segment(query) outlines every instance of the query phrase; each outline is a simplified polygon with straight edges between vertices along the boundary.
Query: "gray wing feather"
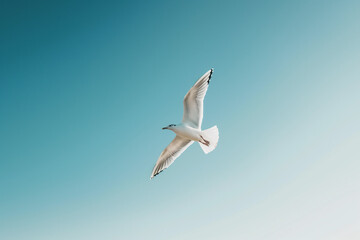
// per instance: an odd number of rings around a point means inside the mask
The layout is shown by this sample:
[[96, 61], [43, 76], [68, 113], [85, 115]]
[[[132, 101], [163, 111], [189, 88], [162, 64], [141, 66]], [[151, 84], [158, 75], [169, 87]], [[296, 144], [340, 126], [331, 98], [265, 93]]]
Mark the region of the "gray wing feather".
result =
[[183, 138], [179, 136], [176, 136], [168, 146], [164, 149], [154, 167], [150, 178], [152, 178], [157, 175], [162, 171], [170, 166], [175, 160], [178, 157], [193, 143], [193, 141]]
[[185, 96], [183, 101], [184, 109], [183, 122], [188, 124], [195, 128], [201, 128], [202, 121], [203, 117], [203, 101], [207, 91], [209, 84], [213, 72], [213, 68], [207, 72], [200, 78], [197, 81]]

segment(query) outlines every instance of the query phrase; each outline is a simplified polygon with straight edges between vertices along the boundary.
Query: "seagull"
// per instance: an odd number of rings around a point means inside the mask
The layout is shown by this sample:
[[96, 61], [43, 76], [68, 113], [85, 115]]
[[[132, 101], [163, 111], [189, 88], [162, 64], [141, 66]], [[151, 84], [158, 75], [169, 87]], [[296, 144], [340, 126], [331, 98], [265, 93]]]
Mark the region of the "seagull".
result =
[[157, 175], [172, 164], [187, 148], [195, 142], [199, 142], [200, 146], [204, 152], [206, 154], [214, 150], [218, 144], [219, 134], [218, 129], [216, 125], [206, 130], [201, 130], [203, 115], [203, 101], [207, 91], [213, 71], [212, 68], [201, 77], [195, 83], [185, 96], [183, 102], [184, 108], [183, 119], [181, 123], [177, 124], [171, 124], [161, 129], [167, 129], [173, 131], [176, 135], [172, 141], [163, 151], [157, 161], [152, 171], [150, 179]]

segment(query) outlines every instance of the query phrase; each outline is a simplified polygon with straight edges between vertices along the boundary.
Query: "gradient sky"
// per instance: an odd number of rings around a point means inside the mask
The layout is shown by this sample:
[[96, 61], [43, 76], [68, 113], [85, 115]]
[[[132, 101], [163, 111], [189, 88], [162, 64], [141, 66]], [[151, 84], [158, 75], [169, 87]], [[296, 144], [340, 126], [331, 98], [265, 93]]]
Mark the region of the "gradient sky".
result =
[[[360, 239], [360, 12], [360, 1], [309, 1], [71, 1], [0, 1], [0, 239], [13, 240], [130, 240], [134, 239], [211, 240], [225, 239], [266, 240], [352, 240]], [[211, 67], [216, 68], [205, 101], [203, 128], [218, 125], [220, 133], [219, 145], [213, 153], [205, 155], [197, 144], [192, 145], [172, 166], [150, 181], [150, 173], [159, 155], [174, 136], [173, 132], [160, 130], [164, 126], [182, 121], [182, 98], [196, 80]]]

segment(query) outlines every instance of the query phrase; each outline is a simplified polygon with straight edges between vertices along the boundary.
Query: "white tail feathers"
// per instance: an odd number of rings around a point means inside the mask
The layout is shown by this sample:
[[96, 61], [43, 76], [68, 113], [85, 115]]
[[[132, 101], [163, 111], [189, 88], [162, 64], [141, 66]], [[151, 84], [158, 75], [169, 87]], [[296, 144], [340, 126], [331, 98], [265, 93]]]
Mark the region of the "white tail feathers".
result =
[[208, 146], [204, 144], [199, 142], [200, 145], [205, 154], [206, 154], [212, 151], [216, 148], [218, 142], [219, 136], [219, 132], [217, 126], [214, 126], [201, 132], [201, 135], [205, 142], [209, 142], [209, 144]]

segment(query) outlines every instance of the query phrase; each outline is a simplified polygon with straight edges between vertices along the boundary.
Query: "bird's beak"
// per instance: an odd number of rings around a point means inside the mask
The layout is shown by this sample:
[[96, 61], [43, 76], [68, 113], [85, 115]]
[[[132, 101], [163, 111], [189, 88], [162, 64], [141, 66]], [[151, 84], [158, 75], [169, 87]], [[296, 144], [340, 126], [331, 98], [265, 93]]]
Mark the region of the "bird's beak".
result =
[[168, 129], [168, 127], [163, 127], [162, 130]]

